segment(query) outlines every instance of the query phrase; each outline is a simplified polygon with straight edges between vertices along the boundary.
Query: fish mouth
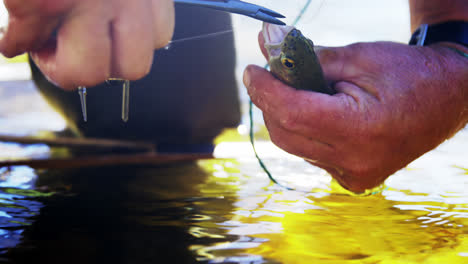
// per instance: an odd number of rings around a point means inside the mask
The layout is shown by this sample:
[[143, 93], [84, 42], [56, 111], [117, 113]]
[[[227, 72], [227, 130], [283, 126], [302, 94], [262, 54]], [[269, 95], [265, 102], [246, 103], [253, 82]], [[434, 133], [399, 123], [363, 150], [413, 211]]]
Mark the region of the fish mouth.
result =
[[281, 47], [285, 38], [295, 27], [289, 26], [283, 26], [267, 23], [264, 22], [262, 31], [263, 37], [265, 41], [264, 46], [266, 49], [270, 58], [279, 56], [281, 52]]

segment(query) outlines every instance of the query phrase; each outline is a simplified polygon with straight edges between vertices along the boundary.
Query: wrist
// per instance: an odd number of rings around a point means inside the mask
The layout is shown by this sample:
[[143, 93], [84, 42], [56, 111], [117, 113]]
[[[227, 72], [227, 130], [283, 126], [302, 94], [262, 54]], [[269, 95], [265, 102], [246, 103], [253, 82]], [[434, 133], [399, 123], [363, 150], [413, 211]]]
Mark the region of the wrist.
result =
[[439, 114], [442, 114], [441, 124], [447, 128], [449, 132], [446, 138], [450, 137], [468, 124], [468, 59], [458, 53], [462, 50], [467, 51], [468, 49], [463, 46], [449, 42], [437, 42], [424, 48], [426, 48], [433, 51], [428, 53], [434, 60], [434, 66], [438, 69], [435, 74], [440, 85], [439, 92], [439, 100], [444, 101], [445, 106], [439, 109]]
[[451, 42], [443, 42], [439, 44], [445, 46], [459, 55], [464, 58], [468, 59], [468, 47], [457, 43]]
[[425, 24], [436, 24], [448, 21], [468, 21], [468, 2], [465, 0], [410, 0], [409, 4], [411, 16], [411, 31], [414, 32], [420, 25]]
[[468, 121], [468, 22], [458, 21], [450, 21], [450, 22], [428, 25], [422, 25], [413, 35], [410, 41], [409, 45], [428, 46], [435, 50], [442, 60], [440, 65], [444, 65], [441, 69], [447, 84], [446, 86], [450, 91], [445, 92], [454, 95], [452, 106], [458, 109], [454, 117], [456, 118], [456, 131], [464, 127]]
[[447, 77], [447, 82], [455, 89], [457, 94], [459, 94], [462, 101], [462, 105], [460, 111], [460, 125], [457, 130], [461, 129], [468, 124], [468, 47], [456, 43], [450, 42], [441, 42], [434, 45], [445, 49], [443, 55], [445, 58], [445, 63], [444, 63], [447, 67], [446, 71]]
[[421, 25], [413, 34], [409, 42], [410, 45], [426, 46], [437, 43], [452, 43], [453, 48], [458, 51], [462, 55], [464, 55], [464, 49], [468, 47], [468, 22], [460, 21], [447, 21], [447, 22], [436, 24], [430, 24], [432, 25], [425, 24]]
[[455, 122], [454, 133], [464, 128], [468, 123], [468, 48], [457, 44], [446, 42], [442, 42], [434, 45], [434, 46], [438, 46], [445, 51], [441, 51], [443, 58], [444, 56], [445, 73], [447, 85], [446, 88], [449, 89], [448, 93], [452, 93], [454, 95], [452, 102], [454, 106], [457, 106], [458, 118], [455, 114]]

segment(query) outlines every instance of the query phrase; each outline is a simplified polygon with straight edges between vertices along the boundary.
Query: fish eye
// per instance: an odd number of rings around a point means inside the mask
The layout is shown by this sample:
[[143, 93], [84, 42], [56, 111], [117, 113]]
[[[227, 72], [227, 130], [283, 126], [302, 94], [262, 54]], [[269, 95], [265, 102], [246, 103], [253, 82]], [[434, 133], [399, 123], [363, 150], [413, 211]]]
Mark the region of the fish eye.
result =
[[295, 62], [292, 60], [288, 58], [282, 58], [281, 61], [283, 65], [287, 68], [291, 69], [295, 67]]

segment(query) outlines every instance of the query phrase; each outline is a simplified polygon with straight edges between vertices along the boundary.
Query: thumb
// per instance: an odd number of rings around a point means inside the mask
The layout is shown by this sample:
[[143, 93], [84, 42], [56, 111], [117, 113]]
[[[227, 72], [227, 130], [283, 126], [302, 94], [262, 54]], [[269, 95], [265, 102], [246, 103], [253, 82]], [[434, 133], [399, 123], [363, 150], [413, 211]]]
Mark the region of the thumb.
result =
[[262, 31], [260, 31], [258, 35], [258, 40], [260, 49], [266, 60], [268, 61], [269, 59], [268, 53], [264, 45], [265, 44], [265, 40], [263, 36]]
[[352, 66], [353, 56], [352, 50], [351, 46], [337, 47], [333, 47], [315, 46], [314, 50], [320, 62], [326, 80], [330, 82], [335, 82], [344, 80], [352, 76], [354, 71]]

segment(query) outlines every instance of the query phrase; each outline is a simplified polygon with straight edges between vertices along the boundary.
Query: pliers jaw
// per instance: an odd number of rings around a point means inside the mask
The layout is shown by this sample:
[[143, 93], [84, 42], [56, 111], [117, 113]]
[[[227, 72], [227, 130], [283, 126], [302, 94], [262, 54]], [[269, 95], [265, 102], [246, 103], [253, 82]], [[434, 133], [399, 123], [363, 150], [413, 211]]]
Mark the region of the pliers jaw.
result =
[[174, 0], [174, 3], [181, 4], [203, 7], [210, 8], [243, 15], [251, 17], [262, 21], [267, 22], [273, 24], [284, 25], [286, 24], [277, 18], [284, 18], [286, 17], [272, 10], [253, 4], [237, 0], [208, 1], [204, 0]]

